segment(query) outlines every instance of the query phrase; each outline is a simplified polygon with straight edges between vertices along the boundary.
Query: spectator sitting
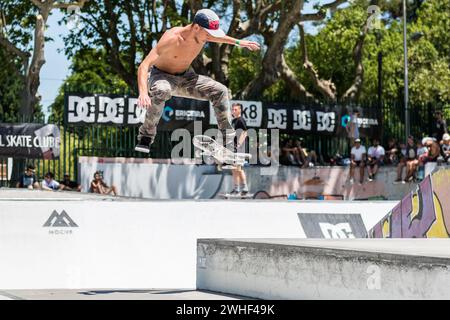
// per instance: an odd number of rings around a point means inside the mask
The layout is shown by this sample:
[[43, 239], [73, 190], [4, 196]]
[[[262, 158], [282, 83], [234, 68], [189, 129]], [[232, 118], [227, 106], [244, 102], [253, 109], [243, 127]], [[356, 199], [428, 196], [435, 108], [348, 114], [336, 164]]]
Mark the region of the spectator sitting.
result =
[[450, 163], [450, 135], [447, 133], [445, 133], [441, 142], [441, 154], [444, 162], [446, 163]]
[[388, 146], [386, 152], [385, 159], [385, 163], [388, 164], [398, 165], [400, 159], [399, 154], [400, 151], [395, 138], [390, 138], [388, 142]]
[[108, 195], [112, 193], [115, 197], [117, 194], [117, 190], [115, 186], [114, 185], [110, 187], [103, 181], [103, 177], [98, 170], [94, 175], [94, 179], [91, 183], [90, 191], [94, 193], [103, 194], [104, 194]]
[[429, 162], [437, 162], [437, 158], [439, 157], [441, 149], [438, 143], [433, 138], [427, 137], [422, 140], [423, 145], [427, 148], [427, 153], [423, 155], [419, 159], [420, 162], [424, 165]]
[[307, 168], [313, 166], [317, 163], [317, 154], [312, 150], [308, 153], [307, 149], [302, 146], [303, 140], [304, 142], [303, 138], [301, 138], [295, 142], [294, 145], [296, 149], [295, 152], [298, 156], [300, 164], [303, 168]]
[[61, 190], [70, 191], [74, 191], [81, 192], [81, 184], [80, 186], [77, 182], [73, 181], [70, 180], [70, 175], [67, 173], [65, 173], [62, 181], [60, 181], [60, 184], [63, 185], [63, 189]]
[[[407, 142], [405, 155], [401, 159], [397, 167], [397, 178], [394, 182], [394, 184], [400, 183], [404, 183], [410, 180], [414, 175], [416, 171], [418, 165], [417, 156], [418, 158], [417, 152], [417, 148], [415, 144], [414, 145], [414, 140], [413, 136], [409, 136]], [[402, 180], [403, 167], [407, 167], [405, 180]]]
[[379, 166], [381, 166], [384, 164], [385, 150], [380, 144], [379, 140], [374, 138], [373, 142], [373, 146], [370, 147], [368, 151], [368, 175], [369, 175], [368, 179], [369, 181], [373, 181], [374, 180], [378, 170]]
[[37, 178], [35, 174], [35, 167], [32, 165], [28, 165], [26, 170], [25, 170], [24, 174], [22, 174], [18, 181], [16, 185], [16, 188], [26, 188], [31, 190], [36, 189], [40, 189], [39, 181]]
[[49, 191], [55, 191], [62, 190], [64, 187], [65, 186], [61, 184], [54, 180], [54, 176], [52, 172], [48, 172], [44, 177], [44, 179], [42, 183], [42, 190]]
[[351, 150], [350, 176], [350, 183], [352, 184], [354, 181], [354, 171], [356, 167], [360, 167], [360, 185], [362, 185], [364, 180], [364, 176], [366, 156], [366, 149], [365, 147], [361, 145], [361, 140], [359, 139], [355, 139], [354, 146]]
[[282, 153], [281, 160], [280, 158], [280, 163], [284, 165], [301, 165], [302, 163], [298, 148], [295, 145], [293, 139], [290, 139], [286, 141], [281, 149]]

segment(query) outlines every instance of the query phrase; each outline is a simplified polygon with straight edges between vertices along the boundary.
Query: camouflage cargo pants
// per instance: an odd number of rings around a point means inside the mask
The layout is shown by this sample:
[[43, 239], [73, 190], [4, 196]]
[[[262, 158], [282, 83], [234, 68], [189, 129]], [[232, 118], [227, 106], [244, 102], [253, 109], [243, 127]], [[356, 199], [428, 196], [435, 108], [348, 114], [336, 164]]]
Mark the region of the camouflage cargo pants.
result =
[[162, 114], [166, 101], [175, 96], [190, 98], [201, 100], [208, 100], [212, 103], [220, 130], [229, 130], [234, 131], [229, 118], [229, 93], [227, 87], [220, 83], [208, 77], [196, 74], [194, 70], [191, 68], [181, 75], [174, 75], [166, 73], [153, 67], [150, 74], [149, 81], [149, 94], [151, 98], [152, 104], [151, 108], [147, 110], [145, 121], [139, 129], [138, 139], [144, 136], [151, 137], [153, 142], [156, 133], [156, 129]]

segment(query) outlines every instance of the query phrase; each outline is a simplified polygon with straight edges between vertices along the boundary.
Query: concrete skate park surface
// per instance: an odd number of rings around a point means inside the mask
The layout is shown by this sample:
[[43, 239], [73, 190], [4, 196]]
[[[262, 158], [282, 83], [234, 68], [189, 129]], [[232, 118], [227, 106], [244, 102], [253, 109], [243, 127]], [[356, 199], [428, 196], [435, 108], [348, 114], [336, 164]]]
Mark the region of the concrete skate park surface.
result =
[[92, 289], [90, 290], [10, 290], [4, 291], [0, 290], [0, 300], [233, 300], [252, 299], [234, 295], [229, 295], [210, 292], [186, 289], [172, 290], [158, 290], [114, 289]]
[[450, 299], [450, 239], [345, 239], [337, 240], [295, 239], [204, 239], [198, 241], [197, 289], [212, 290], [218, 292], [238, 294], [256, 298], [269, 299]]
[[306, 238], [309, 227], [315, 227], [310, 231], [317, 232], [318, 220], [313, 225], [305, 223], [316, 217], [331, 219], [326, 221], [328, 226], [338, 218], [355, 218], [357, 230], [346, 229], [342, 232], [331, 230], [340, 236], [360, 232], [365, 235], [397, 202], [302, 201], [273, 201], [261, 200], [239, 201], [213, 200], [169, 200], [147, 201], [76, 193], [17, 190], [0, 190], [0, 250], [3, 262], [0, 266], [0, 290], [41, 289], [89, 289], [93, 288], [134, 289], [162, 288], [167, 289], [196, 288], [196, 252], [197, 238]]

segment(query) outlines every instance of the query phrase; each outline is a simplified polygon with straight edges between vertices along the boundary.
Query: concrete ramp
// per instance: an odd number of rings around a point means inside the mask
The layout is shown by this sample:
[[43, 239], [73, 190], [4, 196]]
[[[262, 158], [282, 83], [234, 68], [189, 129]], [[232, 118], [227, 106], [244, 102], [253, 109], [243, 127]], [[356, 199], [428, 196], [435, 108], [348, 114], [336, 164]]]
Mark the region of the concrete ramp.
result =
[[370, 229], [386, 212], [394, 207], [396, 202], [297, 201], [266, 201], [262, 200], [232, 201], [207, 200], [203, 201], [184, 200], [174, 201], [141, 201], [134, 199], [99, 197], [77, 193], [0, 190], [0, 289], [41, 289], [112, 288], [118, 289], [139, 288], [162, 288], [166, 289], [195, 288], [196, 260], [196, 250], [197, 238], [282, 238], [286, 237], [301, 238], [320, 235], [330, 237], [356, 237]]
[[369, 231], [369, 237], [374, 238], [450, 238], [450, 169], [442, 169], [428, 176], [417, 186], [417, 188], [404, 197], [397, 206], [396, 206], [378, 223]]
[[197, 288], [229, 294], [235, 294], [264, 299], [423, 299], [450, 299], [450, 248], [448, 239], [360, 239], [344, 240], [292, 239], [207, 239], [198, 241]]

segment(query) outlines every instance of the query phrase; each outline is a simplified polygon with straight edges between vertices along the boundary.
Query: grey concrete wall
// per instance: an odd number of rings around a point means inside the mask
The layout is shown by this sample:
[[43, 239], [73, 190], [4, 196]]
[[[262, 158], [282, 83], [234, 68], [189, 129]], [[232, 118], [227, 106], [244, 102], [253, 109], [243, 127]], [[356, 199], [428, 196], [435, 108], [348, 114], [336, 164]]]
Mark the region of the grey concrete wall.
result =
[[[181, 164], [174, 163], [170, 160], [110, 158], [80, 157], [79, 167], [80, 181], [84, 190], [88, 190], [90, 182], [95, 171], [100, 170], [104, 172], [105, 181], [118, 187], [119, 195], [126, 196], [156, 199], [204, 199], [219, 198], [220, 194], [230, 192], [233, 187], [231, 172], [226, 170], [222, 172], [217, 172], [215, 166], [193, 164], [189, 159]], [[336, 196], [348, 200], [363, 200], [375, 197], [383, 197], [389, 200], [400, 200], [417, 186], [413, 183], [403, 184], [392, 184], [396, 178], [396, 167], [385, 167], [381, 168], [376, 180], [370, 182], [366, 179], [361, 186], [357, 183], [349, 184], [349, 167], [321, 167], [304, 169], [283, 166], [275, 167], [272, 174], [267, 174], [267, 167], [250, 166], [245, 168], [250, 192], [266, 191], [270, 196], [285, 195], [295, 192], [302, 198], [312, 199], [322, 195]], [[359, 181], [357, 172], [355, 181]]]
[[427, 242], [417, 243], [421, 240], [399, 239], [392, 244], [393, 239], [376, 241], [386, 241], [381, 247], [373, 240], [301, 240], [283, 241], [262, 241], [256, 242], [236, 240], [199, 240], [197, 250], [197, 289], [209, 290], [217, 292], [237, 294], [254, 298], [269, 299], [450, 299], [450, 253], [447, 240], [440, 239], [422, 240]]

